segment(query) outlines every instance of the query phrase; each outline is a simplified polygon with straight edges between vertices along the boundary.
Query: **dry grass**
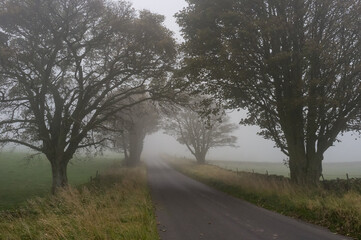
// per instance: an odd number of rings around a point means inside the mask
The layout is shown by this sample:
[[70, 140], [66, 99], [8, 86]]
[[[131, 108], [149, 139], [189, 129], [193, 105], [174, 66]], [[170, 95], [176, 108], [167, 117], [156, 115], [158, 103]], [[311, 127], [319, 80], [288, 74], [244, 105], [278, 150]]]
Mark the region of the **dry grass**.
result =
[[52, 239], [93, 239], [152, 240], [159, 239], [157, 234], [155, 218], [152, 205], [147, 187], [145, 168], [129, 169], [122, 169], [118, 168], [110, 171], [96, 179], [95, 181], [79, 189], [71, 188], [59, 192], [56, 196], [52, 196], [45, 198], [39, 198], [31, 200], [24, 209], [13, 212], [2, 212], [0, 218], [0, 239], [35, 239], [39, 240]]
[[223, 169], [219, 167], [211, 165], [199, 165], [184, 161], [180, 163], [176, 161], [172, 163], [177, 169], [186, 174], [218, 189], [237, 197], [242, 198], [259, 206], [290, 216], [305, 220], [329, 228], [331, 231], [350, 236], [361, 240], [361, 194], [354, 192], [350, 192], [341, 195], [318, 188], [311, 189], [294, 185], [287, 180], [283, 180], [279, 178], [256, 174], [246, 173], [237, 173]]

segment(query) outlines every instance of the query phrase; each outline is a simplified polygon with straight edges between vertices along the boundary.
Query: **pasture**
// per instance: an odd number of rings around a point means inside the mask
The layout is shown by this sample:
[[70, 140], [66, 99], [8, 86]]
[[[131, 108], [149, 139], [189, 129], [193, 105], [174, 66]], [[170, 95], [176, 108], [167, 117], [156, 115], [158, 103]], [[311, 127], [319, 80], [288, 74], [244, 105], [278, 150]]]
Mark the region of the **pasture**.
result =
[[[50, 165], [47, 159], [43, 155], [39, 155], [29, 160], [29, 153], [21, 152], [0, 152], [0, 210], [11, 209], [23, 204], [28, 199], [37, 196], [44, 196], [50, 192], [52, 178]], [[68, 164], [68, 177], [70, 185], [76, 186], [88, 182], [91, 176], [95, 176], [97, 171], [100, 173], [111, 166], [113, 164], [120, 164], [120, 156], [112, 155], [104, 155], [106, 156], [93, 157], [77, 156]]]

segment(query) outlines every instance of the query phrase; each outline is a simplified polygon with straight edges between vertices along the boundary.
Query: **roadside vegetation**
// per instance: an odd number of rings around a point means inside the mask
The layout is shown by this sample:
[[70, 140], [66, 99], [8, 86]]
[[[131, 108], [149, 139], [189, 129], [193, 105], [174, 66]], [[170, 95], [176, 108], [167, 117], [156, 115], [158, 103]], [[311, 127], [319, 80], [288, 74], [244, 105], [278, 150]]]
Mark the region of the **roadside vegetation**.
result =
[[243, 199], [264, 208], [289, 216], [307, 221], [330, 229], [330, 231], [344, 235], [350, 236], [357, 239], [361, 239], [361, 192], [354, 190], [348, 191], [328, 190], [317, 188], [304, 187], [294, 184], [287, 178], [277, 176], [229, 171], [216, 166], [205, 164], [201, 165], [188, 161], [172, 161], [172, 164], [181, 172], [189, 176], [236, 197]]
[[0, 239], [79, 239], [132, 239], [153, 240], [158, 239], [154, 212], [146, 182], [146, 171], [144, 167], [139, 167], [132, 169], [114, 167], [92, 180], [93, 181], [78, 188], [61, 189], [56, 195], [49, 195], [43, 198], [35, 198], [29, 201], [25, 206], [20, 209], [12, 211], [4, 211], [0, 212]]

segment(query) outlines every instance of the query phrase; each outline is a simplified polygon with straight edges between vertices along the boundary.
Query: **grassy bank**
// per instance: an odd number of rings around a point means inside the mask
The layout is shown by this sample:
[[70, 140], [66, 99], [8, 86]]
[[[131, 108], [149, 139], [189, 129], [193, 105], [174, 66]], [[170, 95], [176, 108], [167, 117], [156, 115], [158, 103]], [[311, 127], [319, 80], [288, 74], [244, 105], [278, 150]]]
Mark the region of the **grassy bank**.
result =
[[199, 165], [189, 162], [177, 162], [175, 161], [171, 163], [180, 171], [189, 176], [227, 193], [236, 197], [241, 198], [257, 205], [280, 213], [289, 216], [300, 219], [329, 228], [333, 232], [353, 237], [357, 239], [361, 239], [361, 194], [354, 192], [348, 192], [343, 194], [339, 194], [321, 189], [310, 189], [294, 185], [286, 179], [263, 175], [241, 172], [237, 173], [223, 169], [217, 166], [209, 165]]
[[50, 196], [43, 198], [38, 198], [31, 200], [24, 208], [14, 211], [0, 212], [0, 239], [34, 239], [39, 240], [52, 239], [111, 239], [134, 240], [138, 239], [147, 240], [152, 240], [159, 239], [157, 234], [156, 225], [153, 209], [146, 182], [146, 168], [129, 169], [113, 168], [97, 178], [91, 183], [85, 185], [79, 189], [73, 188], [59, 192], [56, 196]]
[[[15, 208], [22, 204], [29, 198], [37, 196], [44, 196], [50, 192], [51, 184], [51, 170], [49, 162], [45, 158], [44, 156], [40, 155], [30, 160], [27, 159], [28, 154], [21, 152], [2, 152], [0, 155], [0, 210]], [[97, 171], [102, 172], [116, 162], [120, 163], [120, 160], [113, 156], [101, 156], [96, 158], [78, 157], [71, 160], [68, 167], [68, 173], [69, 183], [74, 186], [88, 182], [91, 176], [95, 176]]]

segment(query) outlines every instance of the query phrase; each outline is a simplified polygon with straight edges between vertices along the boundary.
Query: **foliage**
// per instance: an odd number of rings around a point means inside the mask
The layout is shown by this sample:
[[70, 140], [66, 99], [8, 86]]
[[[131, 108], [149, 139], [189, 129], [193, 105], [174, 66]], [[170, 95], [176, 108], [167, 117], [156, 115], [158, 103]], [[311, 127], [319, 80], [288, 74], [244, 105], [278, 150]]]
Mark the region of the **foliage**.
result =
[[236, 172], [228, 171], [218, 167], [209, 165], [195, 165], [194, 163], [175, 161], [172, 163], [179, 170], [189, 176], [236, 197], [241, 198], [254, 204], [282, 214], [300, 219], [326, 227], [334, 232], [361, 239], [361, 194], [356, 192], [348, 192], [341, 195], [337, 193], [324, 190], [317, 188], [307, 188], [294, 184], [285, 178], [241, 172], [237, 174]]
[[68, 163], [78, 149], [90, 147], [104, 141], [105, 139], [96, 140], [96, 130], [101, 127], [105, 120], [121, 109], [130, 106], [118, 106], [121, 101], [135, 95], [148, 93], [149, 98], [160, 98], [169, 96], [168, 76], [173, 64], [176, 53], [174, 40], [170, 31], [162, 25], [164, 17], [143, 10], [138, 15], [128, 2], [121, 1], [116, 4], [103, 0], [32, 0], [28, 1], [10, 0], [2, 0], [0, 14], [0, 74], [1, 114], [0, 127], [1, 135], [0, 142], [21, 144], [45, 154], [52, 166], [53, 180], [53, 190], [67, 184], [66, 169]]
[[145, 168], [129, 169], [120, 169], [115, 167], [102, 175], [94, 181], [81, 189], [70, 188], [59, 191], [56, 196], [52, 196], [47, 198], [37, 198], [30, 201], [26, 208], [11, 212], [0, 212], [0, 239], [100, 239], [113, 239], [132, 240], [136, 239], [153, 240], [159, 238], [157, 232], [154, 212], [146, 182]]
[[347, 130], [358, 121], [361, 105], [361, 20], [359, 16], [361, 9], [361, 1], [324, 0], [188, 0], [189, 6], [178, 14], [178, 22], [181, 26], [186, 42], [183, 49], [185, 53], [185, 74], [196, 86], [197, 90], [227, 101], [229, 108], [245, 108], [250, 112], [243, 123], [257, 125], [262, 129], [260, 134], [268, 139], [272, 139], [279, 148], [288, 156], [292, 179], [299, 183], [317, 183], [322, 171], [323, 154], [337, 139], [338, 134]]

